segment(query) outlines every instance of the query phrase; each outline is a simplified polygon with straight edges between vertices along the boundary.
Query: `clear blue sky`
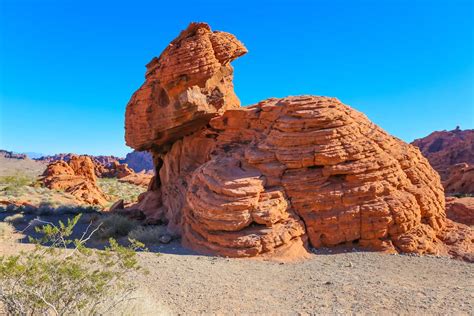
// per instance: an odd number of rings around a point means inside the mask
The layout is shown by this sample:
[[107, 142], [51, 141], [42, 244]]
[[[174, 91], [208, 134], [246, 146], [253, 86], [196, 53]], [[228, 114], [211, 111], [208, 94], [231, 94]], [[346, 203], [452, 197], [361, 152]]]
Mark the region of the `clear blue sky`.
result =
[[474, 40], [473, 29], [474, 1], [448, 0], [296, 1], [181, 1], [0, 0], [0, 148], [21, 152], [30, 151], [46, 153], [68, 152], [123, 155], [131, 150], [124, 145], [124, 111], [130, 96], [143, 82], [146, 63], [159, 54], [174, 37], [192, 21], [206, 21], [213, 29], [232, 32], [247, 46], [249, 53], [233, 63], [235, 70], [235, 89], [243, 104], [248, 105], [269, 97], [305, 94], [333, 96], [367, 114], [369, 118], [392, 134], [409, 142], [436, 130], [474, 127]]

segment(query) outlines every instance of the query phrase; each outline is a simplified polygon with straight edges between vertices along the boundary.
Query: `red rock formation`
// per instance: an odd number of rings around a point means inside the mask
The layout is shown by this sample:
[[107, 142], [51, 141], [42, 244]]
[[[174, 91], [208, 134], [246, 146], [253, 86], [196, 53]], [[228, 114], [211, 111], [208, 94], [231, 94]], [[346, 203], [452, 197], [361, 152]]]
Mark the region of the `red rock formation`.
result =
[[210, 118], [223, 112], [228, 109], [239, 107], [239, 101], [233, 90], [233, 69], [230, 65], [231, 61], [247, 52], [246, 48], [231, 34], [222, 32], [212, 32], [207, 24], [201, 23], [191, 23], [189, 27], [178, 36], [163, 52], [159, 58], [155, 58], [147, 65], [146, 80], [139, 90], [135, 92], [127, 106], [125, 124], [127, 145], [139, 150], [171, 144], [186, 135], [196, 131], [207, 124]]
[[149, 184], [153, 176], [152, 174], [148, 174], [144, 172], [139, 172], [141, 173], [134, 173], [118, 178], [119, 183], [120, 182], [133, 184], [139, 186], [148, 187]]
[[447, 173], [446, 180], [442, 182], [446, 193], [453, 194], [474, 194], [474, 164], [470, 165], [466, 163], [462, 163], [453, 165], [449, 168]]
[[460, 198], [448, 197], [446, 205], [446, 213], [448, 218], [456, 222], [462, 223], [470, 226], [474, 226], [474, 197], [466, 197]]
[[421, 152], [429, 161], [433, 168], [439, 172], [443, 180], [446, 180], [449, 173], [449, 168], [454, 165], [460, 163], [466, 163], [474, 165], [474, 130], [460, 130], [458, 126], [455, 130], [449, 131], [436, 131], [425, 137], [412, 142], [412, 144], [420, 148]]
[[128, 164], [128, 166], [136, 172], [141, 172], [143, 171], [147, 172], [155, 170], [154, 169], [153, 164], [153, 160], [151, 154], [146, 151], [141, 152], [139, 151], [134, 151], [132, 152], [127, 154], [123, 162]]
[[29, 159], [27, 155], [25, 154], [15, 153], [10, 151], [2, 150], [0, 148], [0, 157], [2, 157], [10, 159], [16, 159], [20, 160]]
[[[333, 98], [309, 96], [268, 99], [250, 107], [239, 108], [232, 90], [231, 77], [225, 77], [228, 98], [221, 98], [219, 111], [213, 106], [189, 107], [189, 99], [172, 94], [199, 90], [204, 94], [213, 91], [210, 85], [215, 83], [214, 72], [205, 67], [214, 58], [220, 61], [220, 56], [231, 56], [230, 61], [243, 51], [239, 42], [226, 33], [216, 33], [228, 43], [216, 49], [209, 26], [202, 24], [192, 24], [172, 44], [148, 69], [146, 82], [132, 97], [126, 112], [126, 137], [128, 144], [138, 150], [151, 150], [158, 175], [136, 206], [148, 217], [167, 222], [170, 233], [181, 235], [184, 245], [202, 252], [237, 257], [260, 256], [304, 257], [308, 241], [314, 247], [326, 247], [352, 243], [374, 250], [452, 255], [467, 258], [472, 250], [472, 231], [446, 220], [444, 194], [439, 177], [417, 149], [391, 136], [370, 121], [363, 115]], [[179, 81], [169, 68], [177, 69], [178, 74], [186, 76], [187, 81]], [[173, 99], [173, 108], [162, 96], [161, 88]], [[197, 47], [196, 60], [191, 59], [189, 51]], [[160, 86], [156, 90], [150, 89], [152, 84]]]
[[97, 185], [94, 169], [94, 164], [90, 158], [86, 156], [73, 156], [68, 162], [61, 160], [56, 161], [49, 164], [42, 177], [40, 180], [45, 186], [51, 189], [60, 190], [67, 192], [74, 196], [78, 201], [86, 204], [103, 206], [108, 203], [108, 198], [100, 189]]

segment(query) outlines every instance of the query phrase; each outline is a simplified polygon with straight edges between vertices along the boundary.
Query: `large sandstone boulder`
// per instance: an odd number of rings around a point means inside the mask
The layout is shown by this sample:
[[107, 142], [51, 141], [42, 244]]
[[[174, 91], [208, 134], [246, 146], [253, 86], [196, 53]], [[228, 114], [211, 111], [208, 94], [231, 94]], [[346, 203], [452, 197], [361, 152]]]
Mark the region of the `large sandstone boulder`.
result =
[[240, 103], [233, 89], [233, 69], [230, 65], [231, 61], [247, 52], [246, 48], [231, 34], [222, 32], [212, 32], [209, 26], [203, 23], [191, 23], [187, 29], [164, 50], [159, 58], [154, 58], [147, 66], [145, 83], [135, 92], [127, 106], [125, 123], [126, 133], [126, 144], [138, 150], [143, 150], [151, 148], [160, 149], [193, 132], [206, 125], [210, 118], [222, 113], [228, 109], [239, 107]]
[[[187, 109], [200, 117], [200, 124], [195, 124], [195, 115], [180, 116], [180, 120], [170, 119], [170, 107], [156, 107], [161, 98], [157, 93], [137, 100], [137, 94], [143, 93], [143, 85], [128, 103], [126, 115], [126, 137], [128, 144], [138, 150], [151, 150], [157, 175], [136, 206], [147, 216], [166, 222], [170, 233], [182, 236], [183, 245], [201, 252], [236, 257], [263, 256], [295, 258], [305, 256], [309, 245], [316, 248], [343, 245], [357, 245], [368, 249], [391, 252], [406, 252], [450, 255], [469, 259], [472, 252], [472, 231], [467, 227], [446, 220], [444, 193], [439, 177], [418, 149], [390, 135], [368, 120], [366, 116], [343, 104], [335, 98], [306, 96], [269, 99], [245, 108], [238, 107], [234, 97], [222, 99], [221, 112], [212, 107]], [[186, 57], [195, 46], [209, 46], [200, 42], [213, 34], [205, 24], [192, 24], [172, 44], [181, 48], [186, 43]], [[230, 44], [221, 46], [214, 56], [235, 56], [237, 40], [226, 33], [216, 33], [232, 39]], [[166, 52], [159, 58], [183, 70], [189, 59], [185, 61]], [[206, 70], [198, 67], [182, 72], [187, 76], [206, 77]], [[148, 69], [147, 78], [153, 75], [157, 82], [167, 82], [169, 76]], [[174, 101], [173, 113], [186, 106], [189, 101], [178, 98]], [[189, 81], [185, 91], [203, 89], [201, 81]], [[138, 115], [132, 113], [138, 108], [149, 108]], [[234, 96], [233, 91], [226, 94]]]
[[81, 203], [92, 205], [105, 206], [108, 202], [108, 198], [101, 190], [98, 186], [94, 168], [95, 166], [90, 157], [86, 156], [72, 156], [69, 161], [59, 160], [53, 162], [49, 164], [40, 180], [45, 186], [51, 189], [64, 191], [71, 194]]

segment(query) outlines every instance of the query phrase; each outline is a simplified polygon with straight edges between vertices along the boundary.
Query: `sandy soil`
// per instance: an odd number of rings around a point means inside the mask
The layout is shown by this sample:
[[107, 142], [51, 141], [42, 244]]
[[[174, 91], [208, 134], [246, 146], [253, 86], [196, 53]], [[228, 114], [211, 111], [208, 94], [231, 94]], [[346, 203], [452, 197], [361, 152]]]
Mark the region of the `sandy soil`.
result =
[[[139, 253], [140, 264], [148, 270], [148, 274], [141, 272], [131, 276], [129, 281], [138, 284], [137, 299], [123, 308], [134, 315], [181, 314], [277, 314], [285, 315], [306, 314], [454, 314], [472, 315], [474, 310], [474, 264], [445, 258], [392, 255], [366, 252], [313, 254], [309, 260], [293, 263], [284, 263], [246, 259], [233, 259], [195, 255], [180, 246], [178, 241], [152, 249], [161, 253]], [[11, 253], [31, 246], [3, 240], [0, 244], [0, 253]]]
[[33, 160], [29, 159], [13, 159], [7, 158], [0, 156], [0, 176], [6, 176], [15, 175], [19, 173], [29, 176], [36, 177], [43, 173], [46, 168], [47, 163]]

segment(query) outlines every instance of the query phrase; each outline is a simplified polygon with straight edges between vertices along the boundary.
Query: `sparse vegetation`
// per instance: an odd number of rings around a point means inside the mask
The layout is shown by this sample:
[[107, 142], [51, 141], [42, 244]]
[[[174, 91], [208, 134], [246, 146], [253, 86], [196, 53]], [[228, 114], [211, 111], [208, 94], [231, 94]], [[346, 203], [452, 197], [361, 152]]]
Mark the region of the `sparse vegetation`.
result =
[[114, 239], [109, 239], [109, 246], [103, 251], [93, 250], [86, 248], [85, 244], [99, 228], [90, 231], [90, 224], [80, 239], [72, 240], [70, 237], [81, 216], [80, 214], [64, 223], [60, 221], [57, 226], [51, 223], [43, 222], [41, 226], [35, 227], [36, 232], [41, 234], [41, 238], [35, 239], [30, 237], [30, 241], [36, 244], [34, 251], [12, 256], [0, 256], [0, 301], [8, 314], [19, 315], [61, 315], [80, 314], [97, 315], [107, 313], [111, 314], [121, 303], [131, 300], [135, 287], [125, 280], [126, 276], [133, 271], [140, 269], [136, 257], [136, 251], [145, 247], [142, 243], [132, 240], [129, 247], [120, 246]]
[[99, 186], [105, 194], [111, 197], [113, 201], [121, 199], [128, 202], [135, 202], [140, 194], [146, 191], [146, 188], [139, 186], [133, 184], [120, 182], [115, 178], [98, 178], [98, 184]]
[[127, 235], [131, 239], [137, 240], [147, 245], [160, 244], [160, 237], [166, 233], [166, 226], [138, 226]]
[[113, 238], [118, 238], [126, 236], [140, 224], [138, 222], [117, 214], [113, 214], [105, 216], [100, 221], [100, 228], [98, 234], [99, 237], [104, 239]]
[[0, 187], [3, 194], [12, 195], [18, 195], [18, 194], [28, 190], [28, 187], [34, 183], [35, 179], [32, 177], [27, 175], [20, 172], [18, 172], [14, 175], [2, 176], [0, 178]]
[[450, 195], [453, 196], [457, 198], [473, 197], [474, 197], [474, 195], [473, 194], [465, 193], [454, 193]]

